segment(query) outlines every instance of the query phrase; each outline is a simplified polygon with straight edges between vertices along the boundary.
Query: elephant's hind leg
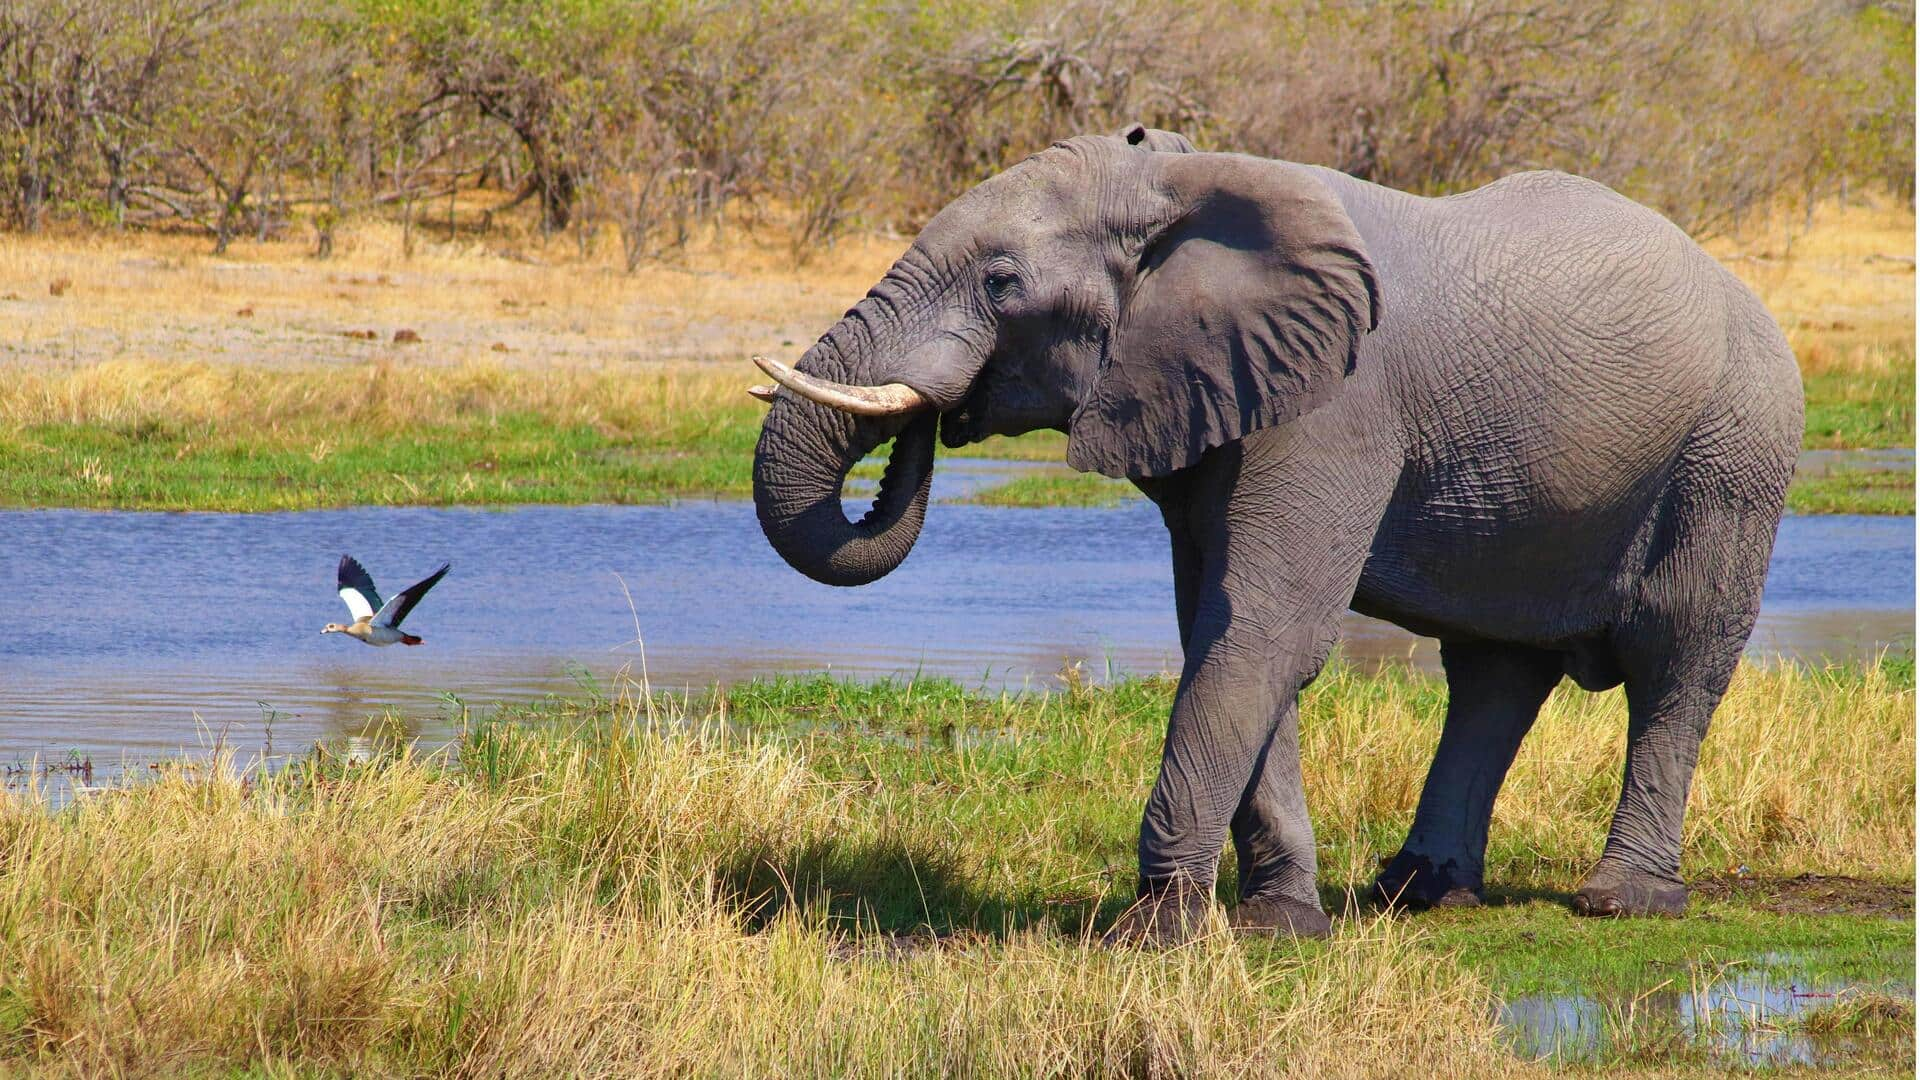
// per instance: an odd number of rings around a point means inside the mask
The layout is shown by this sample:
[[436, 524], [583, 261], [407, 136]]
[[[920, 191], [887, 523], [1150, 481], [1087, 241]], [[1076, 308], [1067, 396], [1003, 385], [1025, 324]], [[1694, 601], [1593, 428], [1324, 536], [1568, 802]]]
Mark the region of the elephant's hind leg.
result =
[[[1629, 714], [1626, 763], [1622, 789], [1602, 857], [1573, 898], [1574, 911], [1585, 916], [1683, 915], [1688, 893], [1680, 872], [1682, 828], [1688, 795], [1699, 752], [1713, 714], [1733, 674], [1757, 610], [1758, 588], [1754, 587], [1752, 609], [1730, 611], [1711, 620], [1693, 620], [1688, 628], [1671, 634], [1666, 648], [1649, 647], [1627, 660], [1626, 696]], [[1770, 536], [1756, 541], [1767, 547]]]
[[1450, 692], [1444, 727], [1412, 824], [1402, 848], [1376, 878], [1371, 891], [1378, 902], [1414, 907], [1477, 905], [1481, 899], [1488, 828], [1495, 800], [1522, 740], [1564, 670], [1559, 654], [1523, 646], [1473, 641], [1447, 641], [1440, 649]]
[[1716, 453], [1684, 452], [1670, 503], [1652, 531], [1637, 603], [1613, 636], [1630, 712], [1623, 788], [1601, 859], [1574, 897], [1575, 912], [1594, 916], [1683, 914], [1688, 896], [1680, 872], [1683, 817], [1698, 754], [1712, 716], [1731, 679], [1755, 622], [1796, 443], [1761, 448], [1727, 433], [1745, 430], [1729, 422], [1697, 432], [1695, 442], [1718, 448]]

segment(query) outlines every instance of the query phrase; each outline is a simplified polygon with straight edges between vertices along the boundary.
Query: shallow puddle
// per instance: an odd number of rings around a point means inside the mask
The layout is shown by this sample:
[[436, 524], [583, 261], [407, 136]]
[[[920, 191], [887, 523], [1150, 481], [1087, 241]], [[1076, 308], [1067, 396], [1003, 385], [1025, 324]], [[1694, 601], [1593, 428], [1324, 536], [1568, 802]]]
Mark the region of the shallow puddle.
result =
[[1693, 972], [1631, 997], [1576, 994], [1536, 994], [1519, 997], [1500, 1006], [1499, 1019], [1518, 1054], [1561, 1062], [1593, 1062], [1627, 1053], [1702, 1053], [1715, 1061], [1751, 1067], [1832, 1066], [1855, 1062], [1865, 1055], [1880, 1059], [1897, 1056], [1900, 1036], [1851, 1033], [1817, 1033], [1806, 1024], [1807, 1017], [1870, 993], [1904, 1002], [1910, 1015], [1914, 991], [1912, 984], [1867, 989], [1846, 983], [1799, 978], [1763, 966], [1727, 972]]

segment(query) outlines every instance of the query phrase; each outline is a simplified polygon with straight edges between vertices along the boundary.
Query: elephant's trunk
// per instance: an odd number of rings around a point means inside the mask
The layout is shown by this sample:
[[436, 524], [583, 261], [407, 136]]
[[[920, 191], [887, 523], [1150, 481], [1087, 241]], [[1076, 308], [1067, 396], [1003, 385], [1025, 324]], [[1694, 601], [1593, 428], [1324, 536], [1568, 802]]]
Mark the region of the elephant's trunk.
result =
[[[844, 586], [864, 585], [891, 572], [909, 554], [922, 526], [930, 488], [937, 414], [932, 408], [914, 415], [856, 416], [786, 391], [775, 396], [757, 444], [754, 469], [755, 505], [761, 525], [772, 546], [793, 568], [822, 583]], [[874, 340], [876, 325], [891, 322], [869, 296], [804, 355], [796, 368], [819, 379], [855, 385], [872, 385], [877, 353]], [[857, 522], [848, 521], [840, 502], [845, 477], [859, 460], [890, 438], [896, 440], [873, 508]]]

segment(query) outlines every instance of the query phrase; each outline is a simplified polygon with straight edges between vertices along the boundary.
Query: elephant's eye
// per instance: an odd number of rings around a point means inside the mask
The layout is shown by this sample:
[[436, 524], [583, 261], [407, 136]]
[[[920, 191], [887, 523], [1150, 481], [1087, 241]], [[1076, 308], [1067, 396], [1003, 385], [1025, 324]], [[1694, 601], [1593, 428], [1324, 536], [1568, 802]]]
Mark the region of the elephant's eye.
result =
[[990, 299], [997, 303], [1005, 300], [1017, 289], [1018, 281], [1013, 275], [1005, 272], [997, 271], [988, 273], [983, 284]]

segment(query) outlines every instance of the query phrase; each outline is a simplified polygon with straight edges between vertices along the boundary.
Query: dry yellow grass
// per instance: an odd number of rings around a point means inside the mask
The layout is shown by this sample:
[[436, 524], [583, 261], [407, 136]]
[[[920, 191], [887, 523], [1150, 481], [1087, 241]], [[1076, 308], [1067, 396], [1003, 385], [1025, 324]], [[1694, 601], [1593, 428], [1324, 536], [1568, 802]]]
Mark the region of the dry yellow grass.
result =
[[[1397, 1076], [1411, 1060], [1438, 1076], [1494, 1076], [1531, 1071], [1500, 1049], [1486, 969], [1494, 958], [1453, 949], [1529, 949], [1500, 931], [1514, 921], [1582, 943], [1565, 965], [1622, 952], [1665, 958], [1664, 940], [1711, 937], [1754, 959], [1805, 934], [1800, 917], [1751, 918], [1723, 903], [1694, 923], [1577, 921], [1559, 904], [1483, 909], [1480, 921], [1345, 914], [1331, 943], [1269, 946], [1215, 932], [1193, 945], [1161, 953], [1095, 949], [1074, 927], [1111, 918], [1158, 747], [1170, 685], [1165, 680], [1021, 699], [978, 698], [951, 684], [875, 687], [819, 681], [739, 687], [708, 704], [673, 697], [556, 705], [531, 726], [480, 725], [461, 747], [459, 771], [405, 755], [296, 767], [269, 783], [210, 768], [91, 798], [57, 816], [18, 796], [0, 799], [0, 1063], [119, 1075], [298, 1068], [385, 1075], [566, 1075]], [[1806, 869], [1912, 880], [1913, 692], [1898, 672], [1743, 668], [1707, 745], [1689, 824], [1689, 875], [1718, 873], [1731, 855], [1770, 877]], [[1437, 731], [1443, 687], [1401, 671], [1366, 677], [1342, 666], [1310, 689], [1301, 721], [1325, 884], [1364, 883], [1403, 831]], [[1597, 852], [1619, 781], [1620, 698], [1562, 689], [1523, 750], [1494, 825], [1494, 884], [1570, 886]], [[1844, 917], [1827, 928], [1859, 950], [1910, 939], [1910, 923]], [[900, 736], [953, 724], [1007, 733], [972, 750], [940, 750]], [[814, 736], [741, 739], [721, 719], [752, 732], [800, 723]], [[959, 931], [939, 942], [900, 933], [923, 923]]]
[[[790, 354], [807, 345], [872, 284], [906, 245], [902, 237], [868, 233], [847, 238], [803, 268], [793, 263], [784, 229], [777, 223], [705, 237], [669, 261], [624, 274], [610, 238], [584, 258], [566, 237], [542, 243], [515, 229], [436, 242], [416, 232], [414, 255], [406, 257], [397, 225], [367, 220], [343, 230], [333, 259], [313, 260], [304, 241], [237, 242], [226, 257], [211, 257], [201, 236], [143, 234], [9, 236], [0, 253], [0, 313], [9, 329], [0, 356], [26, 362], [207, 361], [293, 366], [385, 359], [439, 365], [486, 360], [533, 366], [687, 360], [737, 362], [742, 379], [752, 375], [743, 360], [754, 353]], [[1914, 219], [1912, 209], [1877, 194], [1819, 206], [1809, 232], [1799, 212], [1778, 215], [1708, 247], [1758, 292], [1781, 321], [1808, 371], [1884, 364], [1888, 354], [1913, 355]], [[391, 337], [400, 328], [418, 331], [421, 343], [396, 345]], [[69, 281], [63, 296], [51, 296], [50, 284]], [[371, 329], [374, 341], [344, 336]]]
[[[1916, 751], [1913, 689], [1877, 666], [1857, 677], [1790, 665], [1765, 668], [1743, 663], [1715, 715], [1690, 796], [1684, 843], [1687, 875], [1716, 874], [1744, 862], [1781, 877], [1805, 872], [1843, 873], [1910, 881], [1913, 873]], [[1365, 881], [1373, 874], [1370, 823], [1410, 821], [1440, 731], [1430, 718], [1444, 707], [1443, 687], [1429, 682], [1364, 675], [1349, 669], [1307, 691], [1302, 710], [1303, 757], [1318, 833], [1345, 865], [1322, 866], [1334, 881]], [[1598, 857], [1619, 791], [1624, 760], [1626, 716], [1622, 691], [1590, 694], [1564, 682], [1553, 694], [1521, 749], [1495, 809], [1488, 863], [1489, 882], [1567, 888], [1577, 883]]]
[[175, 363], [117, 360], [71, 368], [29, 368], [12, 372], [0, 394], [0, 424], [27, 427], [46, 425], [99, 425], [122, 430], [157, 424], [178, 428], [207, 427], [225, 433], [248, 432], [261, 447], [293, 442], [324, 455], [327, 436], [396, 434], [429, 423], [490, 420], [513, 413], [541, 416], [556, 424], [603, 426], [636, 438], [668, 437], [679, 427], [733, 414], [758, 415], [737, 374], [709, 365], [669, 362], [628, 369], [560, 367], [535, 377], [490, 358], [429, 368], [381, 357], [346, 369], [275, 369], [184, 359]]
[[1915, 354], [1915, 219], [1913, 208], [1877, 192], [1844, 202], [1827, 202], [1816, 207], [1810, 230], [1802, 212], [1784, 212], [1754, 223], [1740, 233], [1706, 245], [1759, 295], [1780, 322], [1806, 374], [1815, 375], [1829, 372], [1874, 373]]
[[[565, 238], [538, 247], [512, 234], [440, 244], [417, 239], [415, 255], [404, 257], [398, 227], [370, 221], [345, 232], [331, 260], [315, 261], [302, 243], [237, 243], [225, 258], [208, 255], [203, 238], [147, 234], [10, 237], [0, 248], [0, 314], [8, 328], [0, 359], [62, 363], [204, 360], [287, 367], [384, 359], [434, 365], [490, 360], [544, 367], [559, 364], [622, 365], [638, 361], [724, 360], [738, 364], [741, 380], [753, 374], [744, 359], [753, 353], [790, 354], [810, 342], [881, 275], [906, 242], [877, 234], [851, 238], [805, 269], [793, 265], [780, 236], [729, 233], [725, 241], [698, 243], [668, 264], [650, 264], [631, 276], [619, 271], [612, 250], [581, 259]], [[395, 344], [392, 336], [402, 328], [417, 332], [419, 343]], [[49, 286], [62, 279], [72, 284], [56, 297]], [[372, 340], [346, 336], [371, 331]]]
[[589, 744], [508, 737], [490, 782], [453, 777], [406, 759], [279, 790], [255, 790], [229, 777], [169, 776], [138, 793], [104, 796], [61, 818], [11, 800], [0, 806], [0, 1053], [56, 1071], [139, 1076], [195, 1069], [322, 1069], [380, 1075], [753, 1075], [1396, 1076], [1410, 1055], [1445, 1075], [1503, 1075], [1523, 1068], [1498, 1048], [1488, 992], [1474, 977], [1418, 948], [1406, 927], [1386, 918], [1354, 921], [1326, 948], [1255, 959], [1225, 931], [1168, 954], [1100, 951], [1056, 932], [1030, 931], [911, 949], [816, 915], [787, 913], [760, 927], [722, 883], [743, 859], [783, 862], [857, 814], [855, 789], [814, 779], [791, 755], [648, 732], [631, 717], [617, 733]]

